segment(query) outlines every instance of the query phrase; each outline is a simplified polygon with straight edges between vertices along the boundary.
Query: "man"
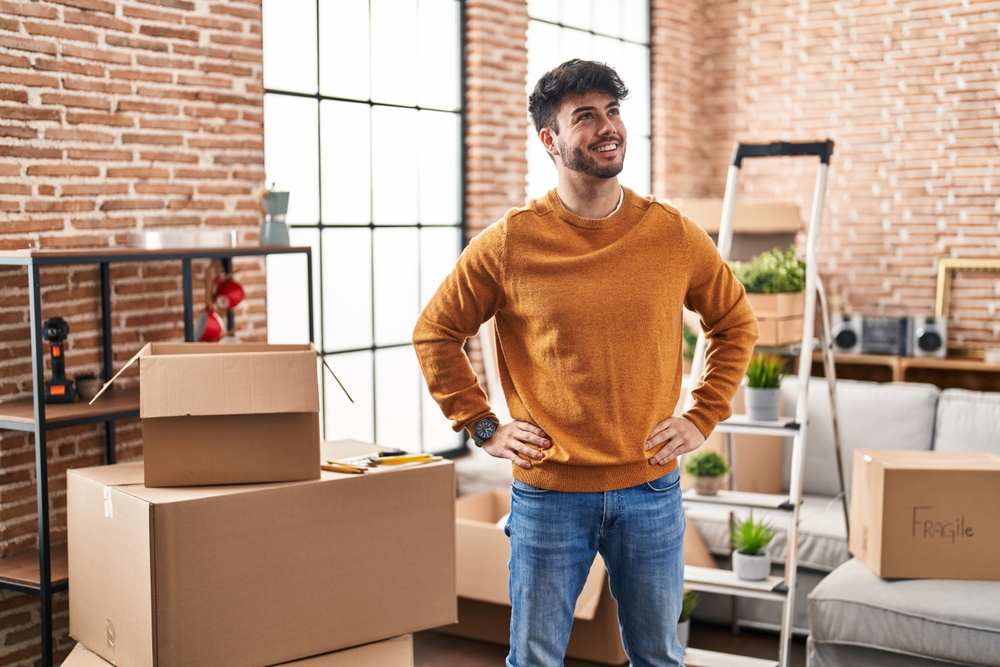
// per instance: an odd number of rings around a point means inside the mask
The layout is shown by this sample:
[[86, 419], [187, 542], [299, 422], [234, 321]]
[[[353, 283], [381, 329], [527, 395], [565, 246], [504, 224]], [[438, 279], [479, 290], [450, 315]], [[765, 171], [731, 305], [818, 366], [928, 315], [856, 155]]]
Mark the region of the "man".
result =
[[[543, 75], [529, 98], [529, 109], [541, 141], [557, 167], [558, 187], [521, 209], [513, 209], [473, 240], [421, 315], [412, 339], [430, 391], [456, 429], [469, 428], [475, 442], [490, 454], [513, 462], [512, 509], [505, 529], [510, 538], [511, 646], [508, 667], [562, 666], [576, 602], [597, 552], [603, 556], [618, 605], [623, 645], [633, 667], [680, 665], [683, 654], [675, 633], [683, 596], [683, 517], [677, 457], [700, 446], [719, 421], [731, 415], [730, 401], [744, 375], [757, 334], [756, 320], [743, 291], [705, 232], [668, 206], [618, 185], [628, 139], [619, 105], [629, 92], [614, 70], [600, 63], [572, 60]], [[513, 422], [500, 426], [463, 351], [463, 343], [494, 316], [499, 372]], [[693, 391], [694, 405], [680, 417], [671, 416], [679, 398], [682, 373], [682, 305], [699, 313], [708, 341], [705, 375]]]

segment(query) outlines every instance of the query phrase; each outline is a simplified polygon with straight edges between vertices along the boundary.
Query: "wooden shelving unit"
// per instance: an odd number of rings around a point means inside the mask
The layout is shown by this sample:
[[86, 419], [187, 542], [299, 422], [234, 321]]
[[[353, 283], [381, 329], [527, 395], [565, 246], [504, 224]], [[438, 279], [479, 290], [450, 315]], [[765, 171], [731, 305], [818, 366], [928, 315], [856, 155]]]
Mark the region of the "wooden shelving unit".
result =
[[[103, 396], [92, 405], [82, 402], [46, 405], [41, 390], [45, 382], [45, 371], [41, 308], [41, 266], [97, 264], [100, 268], [103, 351], [103, 377], [113, 377], [110, 264], [124, 262], [177, 261], [181, 262], [185, 340], [194, 341], [194, 311], [192, 295], [192, 259], [219, 259], [226, 271], [231, 271], [233, 257], [279, 254], [304, 254], [306, 258], [308, 326], [311, 341], [314, 328], [313, 307], [312, 252], [311, 247], [251, 247], [144, 250], [124, 248], [0, 251], [0, 266], [23, 266], [27, 269], [28, 283], [33, 395], [29, 398], [0, 403], [0, 429], [28, 431], [34, 434], [38, 522], [38, 548], [0, 559], [0, 588], [38, 595], [41, 603], [42, 667], [52, 667], [52, 593], [68, 588], [68, 562], [66, 545], [50, 545], [48, 507], [48, 483], [46, 435], [48, 430], [93, 423], [105, 423], [106, 463], [115, 463], [115, 420], [139, 416], [139, 389], [119, 389]], [[229, 326], [233, 325], [231, 312]]]
[[[969, 358], [932, 358], [861, 354], [836, 354], [837, 378], [880, 381], [905, 382], [924, 382], [937, 385], [941, 388], [961, 388], [979, 391], [1000, 391], [1000, 365]], [[813, 356], [814, 366], [814, 375], [822, 375], [822, 354], [816, 351]]]

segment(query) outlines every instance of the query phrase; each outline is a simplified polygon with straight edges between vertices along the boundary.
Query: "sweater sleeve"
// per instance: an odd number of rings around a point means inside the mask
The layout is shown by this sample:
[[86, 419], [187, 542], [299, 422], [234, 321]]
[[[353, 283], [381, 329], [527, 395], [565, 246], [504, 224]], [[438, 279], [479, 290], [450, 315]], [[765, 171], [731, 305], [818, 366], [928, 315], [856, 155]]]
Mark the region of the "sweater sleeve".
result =
[[689, 283], [684, 305], [699, 315], [706, 339], [705, 368], [692, 393], [694, 401], [692, 407], [682, 415], [690, 421], [707, 437], [714, 429], [717, 423], [732, 416], [731, 402], [745, 374], [759, 333], [756, 318], [744, 290], [706, 232], [684, 217], [685, 238], [689, 261]]
[[497, 419], [464, 350], [466, 339], [477, 334], [482, 324], [493, 316], [501, 306], [503, 298], [502, 278], [505, 232], [505, 220], [492, 225], [474, 238], [461, 254], [455, 266], [423, 310], [413, 332], [414, 348], [430, 393], [457, 432], [488, 416]]

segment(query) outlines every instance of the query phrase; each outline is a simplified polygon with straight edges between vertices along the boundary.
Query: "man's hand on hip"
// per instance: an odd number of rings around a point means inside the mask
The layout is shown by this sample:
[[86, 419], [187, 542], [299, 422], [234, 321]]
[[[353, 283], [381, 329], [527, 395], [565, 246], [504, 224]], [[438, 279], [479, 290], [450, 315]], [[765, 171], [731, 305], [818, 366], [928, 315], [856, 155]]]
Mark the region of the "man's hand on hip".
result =
[[531, 423], [515, 420], [498, 428], [496, 432], [492, 438], [483, 442], [482, 449], [492, 456], [509, 459], [517, 465], [525, 469], [531, 469], [531, 462], [527, 459], [539, 461], [543, 459], [544, 455], [541, 450], [551, 448], [551, 442], [544, 431]]
[[645, 447], [646, 451], [650, 450], [662, 445], [661, 449], [648, 460], [651, 465], [664, 465], [674, 460], [681, 455], [693, 451], [704, 443], [705, 437], [694, 424], [682, 417], [669, 417], [656, 425], [647, 440]]

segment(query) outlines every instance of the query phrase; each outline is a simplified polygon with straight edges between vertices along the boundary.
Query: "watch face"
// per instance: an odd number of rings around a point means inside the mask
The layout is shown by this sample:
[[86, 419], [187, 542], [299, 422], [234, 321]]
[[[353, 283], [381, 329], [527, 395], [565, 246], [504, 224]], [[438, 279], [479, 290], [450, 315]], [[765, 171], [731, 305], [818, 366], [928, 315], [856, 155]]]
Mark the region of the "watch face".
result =
[[484, 419], [478, 422], [476, 426], [475, 433], [481, 440], [489, 440], [494, 436], [497, 426], [492, 420]]

